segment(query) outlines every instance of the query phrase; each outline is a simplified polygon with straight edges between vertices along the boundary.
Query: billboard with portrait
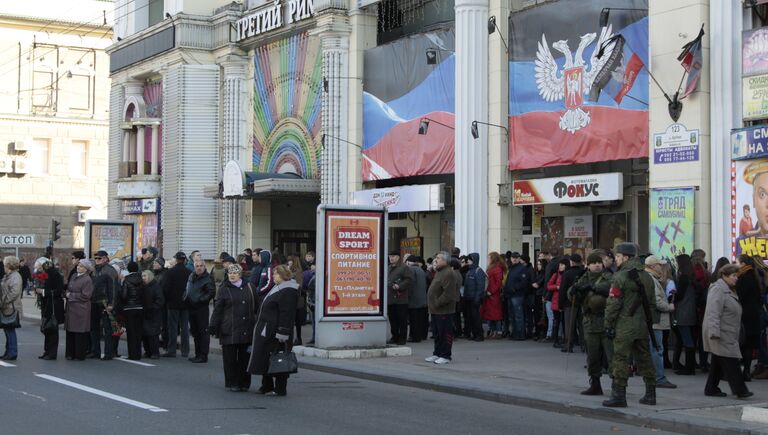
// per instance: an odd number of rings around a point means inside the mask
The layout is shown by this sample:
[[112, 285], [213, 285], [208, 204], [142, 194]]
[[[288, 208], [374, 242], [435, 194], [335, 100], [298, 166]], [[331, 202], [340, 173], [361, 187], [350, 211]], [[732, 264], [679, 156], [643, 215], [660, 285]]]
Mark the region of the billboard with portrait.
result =
[[748, 160], [735, 161], [732, 174], [733, 190], [736, 196], [732, 202], [733, 206], [732, 214], [734, 245], [733, 253], [737, 256], [743, 253], [752, 256], [757, 255], [765, 258], [767, 253], [766, 244], [768, 240], [768, 158]]

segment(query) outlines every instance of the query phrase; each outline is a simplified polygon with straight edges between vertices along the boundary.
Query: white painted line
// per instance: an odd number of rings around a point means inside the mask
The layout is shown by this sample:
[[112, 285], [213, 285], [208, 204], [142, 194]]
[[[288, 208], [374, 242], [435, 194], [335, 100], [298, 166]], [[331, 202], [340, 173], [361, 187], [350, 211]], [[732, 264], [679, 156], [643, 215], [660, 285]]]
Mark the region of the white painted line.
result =
[[156, 367], [156, 365], [133, 360], [127, 359], [127, 357], [121, 357], [114, 359], [122, 362], [134, 364], [147, 367]]
[[0, 367], [16, 367], [16, 365], [2, 361], [0, 361]]
[[152, 405], [130, 399], [107, 392], [83, 385], [60, 378], [44, 374], [35, 374], [35, 376], [48, 380], [96, 395], [133, 406], [152, 412], [169, 412], [165, 409], [159, 408]]

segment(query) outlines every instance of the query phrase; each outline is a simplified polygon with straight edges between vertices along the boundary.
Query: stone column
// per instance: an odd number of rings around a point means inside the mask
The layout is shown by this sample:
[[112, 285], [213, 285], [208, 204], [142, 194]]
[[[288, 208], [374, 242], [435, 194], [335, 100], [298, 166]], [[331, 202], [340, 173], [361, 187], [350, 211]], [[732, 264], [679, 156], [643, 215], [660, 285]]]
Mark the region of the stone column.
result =
[[[488, 251], [504, 252], [508, 249], [522, 252], [522, 208], [511, 206], [511, 185], [512, 179], [508, 166], [509, 138], [504, 130], [496, 127], [491, 127], [488, 131], [488, 194]], [[489, 56], [489, 89], [488, 94], [489, 122], [496, 125], [509, 126], [509, 64], [507, 51], [502, 38], [508, 43], [508, 28], [509, 2], [491, 2], [489, 16], [495, 16], [499, 30], [488, 36]]]
[[[230, 55], [220, 63], [223, 67], [224, 73], [223, 82], [223, 147], [220, 153], [220, 169], [223, 170], [224, 165], [231, 160], [237, 161], [245, 171], [251, 170], [252, 164], [251, 157], [252, 153], [246, 152], [249, 145], [247, 138], [247, 116], [251, 113], [248, 109], [247, 68], [247, 58], [243, 57]], [[248, 246], [248, 242], [242, 240], [247, 232], [242, 224], [244, 220], [245, 204], [251, 205], [251, 201], [225, 199], [220, 202], [220, 236], [219, 240], [220, 250], [232, 253], [240, 252], [243, 243]]]
[[348, 76], [349, 38], [351, 31], [346, 12], [333, 7], [332, 2], [321, 2], [314, 4], [318, 18], [316, 27], [310, 34], [321, 38], [323, 62], [323, 78], [328, 88], [322, 94], [322, 128], [325, 135], [325, 145], [322, 151], [321, 168], [321, 204], [348, 204], [347, 160], [350, 147], [355, 147], [348, 138], [348, 104], [350, 80], [356, 80]]
[[472, 121], [488, 122], [488, 34], [487, 30], [488, 10], [488, 0], [455, 0], [456, 42], [456, 83], [455, 176], [456, 194], [455, 211], [456, 245], [464, 252], [479, 252], [482, 266], [486, 264], [488, 240], [488, 127], [478, 124], [479, 139], [474, 139], [470, 132]]
[[131, 130], [123, 130], [122, 154], [122, 163], [128, 163], [130, 158]]
[[136, 154], [137, 156], [137, 175], [144, 175], [145, 151], [145, 126], [142, 125], [137, 128]]
[[151, 165], [150, 174], [154, 176], [158, 176], [158, 142], [159, 124], [151, 124]]

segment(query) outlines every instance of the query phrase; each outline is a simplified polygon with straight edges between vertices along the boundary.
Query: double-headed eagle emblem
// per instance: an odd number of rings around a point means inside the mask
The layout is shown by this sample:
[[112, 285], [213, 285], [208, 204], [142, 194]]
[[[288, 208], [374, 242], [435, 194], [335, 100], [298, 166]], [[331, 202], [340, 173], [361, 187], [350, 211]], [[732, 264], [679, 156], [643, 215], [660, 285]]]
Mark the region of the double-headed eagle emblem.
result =
[[561, 72], [550, 50], [544, 33], [538, 47], [535, 62], [535, 75], [537, 87], [542, 98], [549, 102], [565, 99], [566, 110], [560, 118], [559, 128], [573, 134], [580, 129], [586, 127], [590, 121], [590, 114], [582, 108], [584, 100], [583, 95], [588, 93], [596, 76], [608, 60], [613, 49], [613, 43], [604, 49], [604, 53], [598, 60], [597, 55], [600, 47], [612, 36], [611, 25], [602, 28], [594, 50], [591, 56], [589, 68], [584, 65], [583, 52], [597, 37], [597, 33], [587, 33], [581, 37], [576, 51], [573, 55], [566, 39], [553, 43], [552, 47], [564, 55], [565, 62]]

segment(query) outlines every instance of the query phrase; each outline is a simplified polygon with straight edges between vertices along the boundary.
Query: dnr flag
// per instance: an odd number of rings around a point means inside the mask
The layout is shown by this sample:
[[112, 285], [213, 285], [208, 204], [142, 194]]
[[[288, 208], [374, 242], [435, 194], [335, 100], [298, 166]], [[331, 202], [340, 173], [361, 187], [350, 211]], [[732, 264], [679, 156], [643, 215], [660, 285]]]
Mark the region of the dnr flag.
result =
[[589, 93], [589, 100], [594, 102], [598, 101], [601, 91], [609, 94], [617, 104], [620, 104], [623, 98], [633, 86], [641, 69], [644, 65], [641, 59], [630, 49], [622, 35], [618, 34], [610, 40], [606, 41], [597, 54], [598, 59], [608, 55], [608, 59], [596, 76]]
[[700, 79], [703, 60], [702, 59], [702, 45], [701, 41], [704, 34], [703, 25], [698, 35], [694, 40], [689, 42], [684, 46], [682, 51], [678, 58], [684, 68], [688, 73], [688, 78], [685, 89], [683, 93], [683, 97], [687, 97], [691, 93], [696, 90]]

